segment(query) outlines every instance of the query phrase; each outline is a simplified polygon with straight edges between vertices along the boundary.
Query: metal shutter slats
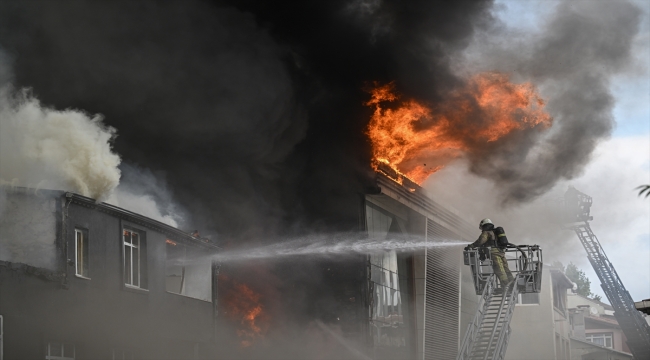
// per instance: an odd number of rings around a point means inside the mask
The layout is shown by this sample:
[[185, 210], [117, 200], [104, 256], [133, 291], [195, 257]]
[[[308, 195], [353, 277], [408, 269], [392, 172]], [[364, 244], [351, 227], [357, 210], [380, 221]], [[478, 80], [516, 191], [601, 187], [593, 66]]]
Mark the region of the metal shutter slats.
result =
[[[426, 276], [426, 301], [425, 322], [424, 359], [456, 359], [459, 339], [459, 303], [460, 285], [459, 281], [460, 263], [458, 255], [458, 249], [454, 247], [431, 247], [427, 249]], [[440, 239], [461, 239], [458, 235], [429, 219], [427, 219], [427, 241], [434, 241]]]

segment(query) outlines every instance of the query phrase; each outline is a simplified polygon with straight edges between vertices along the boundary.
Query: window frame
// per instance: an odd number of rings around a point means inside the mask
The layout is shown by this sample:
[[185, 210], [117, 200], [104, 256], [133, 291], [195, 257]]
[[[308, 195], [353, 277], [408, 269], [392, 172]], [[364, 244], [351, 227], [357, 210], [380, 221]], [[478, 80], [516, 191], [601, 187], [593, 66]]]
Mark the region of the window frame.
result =
[[121, 349], [115, 348], [111, 348], [111, 360], [133, 360], [134, 358], [133, 352], [128, 350]]
[[[594, 344], [605, 347], [611, 349], [615, 348], [614, 347], [614, 333], [612, 332], [601, 332], [597, 333], [589, 333], [585, 334], [585, 336], [586, 340]], [[594, 338], [601, 338], [603, 339], [603, 343], [602, 345], [593, 341]], [[609, 339], [610, 344], [608, 347], [607, 343], [607, 340]]]
[[[125, 289], [147, 292], [148, 290], [147, 275], [147, 261], [146, 232], [134, 227], [124, 225], [126, 226], [122, 226], [121, 239], [122, 265], [122, 282]], [[135, 283], [133, 275], [134, 265], [134, 249], [136, 249], [137, 255], [137, 284]], [[133, 246], [133, 235], [137, 235], [137, 246]], [[130, 242], [128, 244], [126, 240], [127, 233], [131, 234]], [[127, 256], [129, 259], [129, 271], [127, 271]], [[127, 248], [129, 249], [127, 254]]]
[[[89, 241], [88, 230], [79, 227], [75, 227], [74, 247], [75, 249], [75, 276], [82, 279], [91, 280], [90, 276], [89, 259]], [[81, 263], [82, 267], [82, 272], [80, 272], [79, 265], [80, 265], [79, 256], [79, 234], [82, 238], [82, 247], [85, 246], [85, 252], [82, 251], [82, 259]]]
[[[215, 275], [213, 269], [214, 263], [212, 260], [201, 265], [210, 266], [203, 269], [209, 271], [203, 275], [208, 275], [209, 281], [206, 285], [209, 291], [206, 297], [200, 297], [196, 296], [196, 273], [194, 272], [197, 268], [192, 268], [191, 256], [199, 254], [200, 248], [181, 241], [175, 241], [167, 238], [165, 242], [165, 292], [171, 294], [210, 303], [214, 303], [215, 301], [213, 293], [214, 287], [213, 279]], [[169, 288], [168, 280], [170, 276], [170, 271], [173, 266], [177, 266], [180, 270], [181, 283], [179, 284], [178, 291]], [[170, 250], [177, 247], [182, 250], [182, 255], [175, 259], [170, 259]], [[175, 265], [171, 265], [170, 261], [175, 260], [179, 262]]]
[[[54, 341], [48, 341], [46, 345], [45, 358], [47, 360], [76, 360], [76, 347], [74, 344]], [[51, 355], [51, 351], [52, 345], [58, 345], [61, 347], [60, 350], [61, 356]], [[71, 346], [73, 352], [72, 357], [66, 357], [65, 350], [65, 346]]]

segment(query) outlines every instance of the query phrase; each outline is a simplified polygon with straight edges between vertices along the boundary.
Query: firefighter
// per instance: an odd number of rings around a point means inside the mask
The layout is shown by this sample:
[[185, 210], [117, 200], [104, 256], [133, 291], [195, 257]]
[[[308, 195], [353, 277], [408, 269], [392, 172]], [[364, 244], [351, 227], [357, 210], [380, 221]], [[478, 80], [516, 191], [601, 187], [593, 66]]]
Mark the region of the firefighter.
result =
[[494, 225], [491, 220], [486, 218], [480, 221], [479, 228], [482, 232], [478, 239], [473, 243], [467, 246], [465, 250], [480, 247], [482, 247], [490, 253], [490, 257], [492, 261], [492, 267], [494, 272], [500, 280], [502, 287], [504, 287], [513, 281], [514, 277], [509, 269], [505, 256], [505, 252], [497, 246], [496, 239], [493, 229], [494, 229]]

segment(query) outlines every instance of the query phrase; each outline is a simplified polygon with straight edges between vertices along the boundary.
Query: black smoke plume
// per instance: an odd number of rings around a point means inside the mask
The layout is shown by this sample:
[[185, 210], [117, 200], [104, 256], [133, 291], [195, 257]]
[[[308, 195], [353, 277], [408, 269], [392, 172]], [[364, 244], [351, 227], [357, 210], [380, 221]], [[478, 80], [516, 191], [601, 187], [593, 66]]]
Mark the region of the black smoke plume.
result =
[[[407, 1], [356, 0], [348, 1], [241, 1], [33, 1], [0, 3], [0, 47], [13, 61], [14, 87], [30, 87], [43, 104], [60, 108], [77, 108], [104, 115], [104, 123], [117, 129], [115, 151], [134, 168], [146, 168], [164, 180], [189, 217], [187, 230], [200, 229], [205, 233], [218, 234], [221, 244], [246, 242], [249, 237], [322, 230], [355, 230], [358, 226], [359, 194], [373, 186], [369, 146], [365, 131], [372, 110], [362, 105], [369, 97], [362, 89], [369, 81], [395, 82], [402, 95], [434, 103], [463, 81], [452, 72], [452, 59], [469, 45], [473, 35], [492, 24], [491, 1]], [[278, 293], [284, 297], [270, 301], [291, 322], [320, 330], [320, 320], [333, 333], [362, 321], [358, 318], [339, 324], [337, 315], [352, 301], [362, 301], [345, 293], [365, 280], [354, 261], [330, 267], [308, 261], [291, 264], [256, 264], [255, 269], [224, 269], [249, 281], [267, 296]], [[260, 274], [271, 272], [277, 289], [266, 291]], [[586, 73], [581, 81], [603, 84], [598, 74]], [[286, 348], [297, 358], [306, 358], [311, 350]], [[542, 80], [550, 76], [550, 70], [530, 73]], [[288, 357], [261, 351], [253, 357]], [[268, 340], [281, 344], [287, 337], [270, 335]], [[608, 131], [607, 126], [595, 127], [597, 137]], [[486, 176], [501, 180], [487, 171], [476, 170]], [[546, 41], [553, 48], [555, 36]], [[348, 347], [340, 345], [343, 356]]]
[[470, 157], [470, 170], [479, 176], [491, 179], [502, 192], [502, 198], [504, 203], [520, 203], [532, 200], [545, 193], [561, 180], [571, 179], [581, 174], [597, 145], [610, 136], [615, 124], [613, 113], [615, 101], [611, 91], [611, 83], [615, 75], [629, 70], [634, 60], [633, 43], [639, 31], [642, 11], [638, 6], [627, 0], [602, 2], [586, 1], [565, 1], [560, 3], [542, 24], [539, 32], [523, 34], [499, 27], [495, 27], [479, 36], [475, 45], [479, 54], [470, 68], [486, 70], [500, 70], [536, 84], [547, 101], [547, 109], [556, 122], [546, 136], [523, 136], [519, 139], [510, 139], [507, 145], [493, 149], [489, 154], [481, 153]]
[[27, 2], [3, 2], [0, 6], [0, 46], [14, 59], [15, 87], [31, 87], [44, 104], [64, 108], [79, 108], [104, 115], [106, 124], [119, 129], [115, 148], [126, 163], [137, 164], [164, 175], [175, 197], [192, 216], [192, 226], [227, 236], [285, 231], [299, 224], [311, 228], [356, 228], [357, 207], [354, 195], [372, 184], [369, 166], [369, 147], [364, 132], [370, 113], [362, 104], [368, 96], [361, 89], [368, 81], [396, 81], [403, 94], [432, 100], [459, 81], [449, 69], [449, 55], [466, 47], [475, 28], [489, 22], [491, 1], [434, 2], [362, 1], [271, 2], [267, 1], [215, 2], [202, 1], [160, 2], [31, 1]]

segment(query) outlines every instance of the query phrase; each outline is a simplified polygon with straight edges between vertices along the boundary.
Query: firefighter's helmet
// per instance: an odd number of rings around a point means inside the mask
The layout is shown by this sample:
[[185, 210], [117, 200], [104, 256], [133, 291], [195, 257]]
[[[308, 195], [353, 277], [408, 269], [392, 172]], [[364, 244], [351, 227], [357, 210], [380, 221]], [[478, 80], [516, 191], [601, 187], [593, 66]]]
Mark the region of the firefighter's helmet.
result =
[[479, 229], [483, 229], [483, 226], [487, 224], [492, 224], [493, 226], [493, 222], [490, 219], [486, 218], [482, 220], [481, 221], [479, 225]]

